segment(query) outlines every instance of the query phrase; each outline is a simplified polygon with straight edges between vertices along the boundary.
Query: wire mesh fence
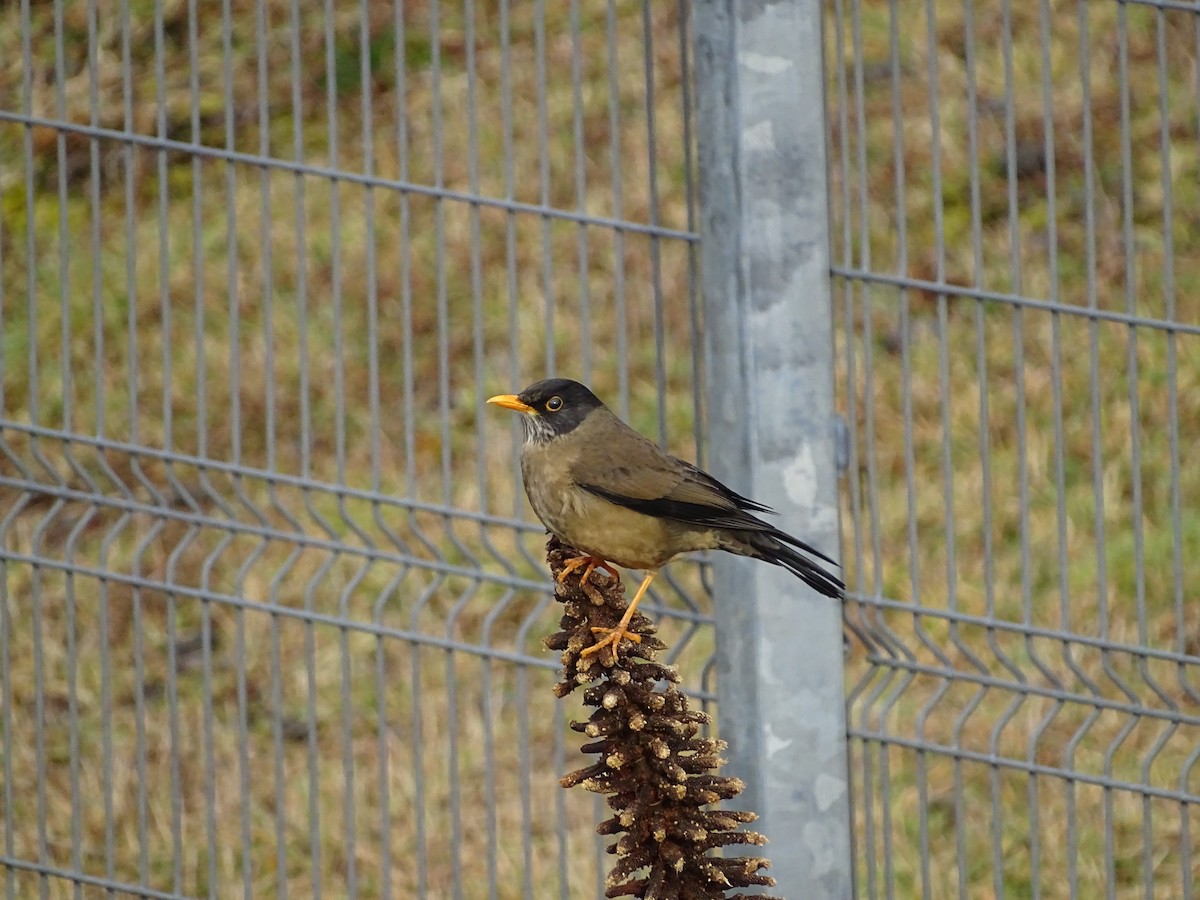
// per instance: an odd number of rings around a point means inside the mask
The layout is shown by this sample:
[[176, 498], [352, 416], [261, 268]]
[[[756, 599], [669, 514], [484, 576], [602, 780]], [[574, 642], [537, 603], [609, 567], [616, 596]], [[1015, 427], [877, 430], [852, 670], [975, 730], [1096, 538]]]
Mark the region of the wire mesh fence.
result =
[[[555, 371], [585, 379], [641, 430], [690, 457], [702, 450], [704, 399], [694, 147], [721, 124], [693, 116], [691, 13], [686, 4], [582, 3], [161, 2], [117, 7], [27, 1], [0, 7], [0, 851], [6, 896], [506, 896], [598, 896], [605, 864], [593, 800], [557, 789], [574, 751], [541, 637], [555, 628], [538, 527], [519, 493], [511, 421], [487, 416], [483, 399]], [[1187, 2], [826, 1], [823, 9], [837, 393], [848, 426], [842, 511], [848, 584], [847, 715], [854, 831], [852, 868], [858, 896], [1191, 897], [1197, 872], [1197, 544], [1200, 483], [1186, 451], [1200, 411], [1196, 148], [1200, 129], [1200, 12]], [[712, 619], [697, 566], [676, 566], [656, 583], [664, 638], [700, 700], [714, 700]], [[761, 74], [822, 61], [757, 53], [740, 42], [738, 64]]]
[[[134, 896], [592, 896], [600, 889], [603, 845], [592, 832], [598, 805], [556, 786], [576, 749], [565, 722], [575, 711], [552, 698], [556, 659], [540, 646], [557, 621], [542, 560], [544, 536], [519, 495], [512, 421], [486, 415], [483, 399], [559, 370], [585, 379], [644, 431], [693, 454], [699, 379], [686, 21], [681, 6], [628, 2], [553, 4], [232, 2], [221, 4], [6, 4], [0, 11], [0, 593], [1, 878], [6, 896], [95, 896], [99, 887]], [[712, 638], [694, 567], [659, 587], [668, 639], [693, 691], [704, 698]]]
[[1200, 103], [1196, 78], [1200, 9], [1189, 3], [966, 2], [957, 4], [834, 0], [827, 24], [827, 73], [840, 395], [850, 426], [847, 556], [860, 602], [855, 628], [864, 639], [850, 655], [848, 710], [856, 809], [855, 871], [862, 896], [1192, 897], [1197, 874], [1198, 708], [1196, 512], [1200, 489], [1188, 448], [1197, 420], [1198, 355], [1196, 158]]

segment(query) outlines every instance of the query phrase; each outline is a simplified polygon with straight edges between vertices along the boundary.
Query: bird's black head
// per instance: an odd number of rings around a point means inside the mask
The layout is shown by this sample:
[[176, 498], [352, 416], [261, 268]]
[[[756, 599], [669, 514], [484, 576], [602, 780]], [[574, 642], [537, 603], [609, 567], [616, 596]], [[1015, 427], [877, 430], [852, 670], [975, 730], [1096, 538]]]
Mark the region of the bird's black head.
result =
[[586, 386], [570, 379], [554, 378], [539, 381], [527, 387], [519, 395], [501, 395], [490, 398], [488, 402], [526, 413], [522, 420], [527, 441], [544, 442], [572, 431], [593, 411], [604, 406]]

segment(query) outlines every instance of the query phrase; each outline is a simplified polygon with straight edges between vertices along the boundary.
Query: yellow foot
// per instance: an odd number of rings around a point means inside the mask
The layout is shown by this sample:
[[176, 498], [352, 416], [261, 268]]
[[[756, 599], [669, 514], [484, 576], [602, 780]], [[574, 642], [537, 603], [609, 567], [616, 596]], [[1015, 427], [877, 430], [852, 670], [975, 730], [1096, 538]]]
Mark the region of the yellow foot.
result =
[[581, 556], [568, 560], [557, 577], [556, 581], [562, 583], [572, 573], [581, 567], [585, 567], [581, 579], [581, 584], [587, 583], [593, 571], [600, 568], [619, 581], [619, 574], [603, 559], [591, 556]]
[[627, 631], [623, 624], [615, 628], [593, 627], [592, 632], [608, 635], [595, 644], [588, 647], [581, 652], [582, 657], [592, 655], [600, 652], [604, 647], [612, 646], [614, 655], [621, 640], [627, 639], [640, 644], [642, 639], [640, 635]]
[[591, 627], [592, 632], [607, 635], [602, 640], [582, 651], [582, 656], [588, 656], [598, 653], [605, 647], [611, 646], [614, 663], [616, 659], [619, 642], [624, 639], [628, 639], [636, 643], [641, 643], [641, 636], [631, 633], [628, 629], [639, 603], [657, 572], [657, 568], [647, 573], [629, 605], [615, 628], [599, 627]]

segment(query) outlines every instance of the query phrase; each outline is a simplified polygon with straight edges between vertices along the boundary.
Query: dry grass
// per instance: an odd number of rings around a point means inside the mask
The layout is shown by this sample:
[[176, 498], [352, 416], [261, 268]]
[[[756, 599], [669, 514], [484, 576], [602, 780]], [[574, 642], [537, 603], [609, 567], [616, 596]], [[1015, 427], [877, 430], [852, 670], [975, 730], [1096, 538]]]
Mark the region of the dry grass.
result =
[[[54, 130], [0, 123], [0, 286], [6, 419], [246, 466], [246, 474], [6, 430], [5, 476], [108, 497], [102, 504], [7, 486], [0, 500], [6, 551], [58, 560], [57, 568], [9, 563], [4, 573], [5, 759], [7, 853], [189, 895], [268, 894], [284, 883], [297, 895], [474, 896], [492, 882], [501, 896], [591, 895], [597, 882], [594, 801], [557, 788], [575, 750], [551, 670], [437, 648], [437, 639], [554, 659], [539, 646], [557, 618], [541, 594], [468, 577], [473, 568], [535, 584], [545, 578], [539, 530], [441, 516], [439, 508], [526, 515], [514, 487], [510, 419], [478, 420], [482, 397], [519, 386], [552, 364], [590, 378], [647, 430], [656, 430], [655, 371], [660, 365], [671, 397], [688, 397], [693, 379], [688, 247], [632, 234], [344, 182]], [[614, 5], [618, 68], [609, 83], [605, 8], [581, 9], [577, 46], [564, 8], [540, 26], [533, 5], [513, 5], [504, 49], [498, 6], [476, 9], [473, 46], [461, 8], [441, 8], [436, 41], [429, 5], [406, 4], [402, 34], [386, 6], [372, 5], [365, 38], [357, 5], [342, 5], [327, 29], [319, 8], [267, 2], [260, 25], [254, 3], [234, 3], [227, 51], [219, 7], [166, 2], [158, 35], [149, 8], [135, 9], [127, 42], [115, 9], [98, 15], [92, 106], [86, 9], [65, 8], [59, 61], [51, 6], [30, 7], [28, 72], [23, 60], [19, 6], [0, 12], [0, 99], [39, 116], [481, 195], [686, 228], [677, 10], [652, 12], [658, 157], [650, 159], [641, 5]], [[692, 408], [680, 402], [665, 421], [681, 452], [690, 452]], [[339, 494], [339, 484], [432, 505], [426, 512]], [[693, 673], [711, 651], [711, 638], [694, 641], [681, 658]], [[249, 608], [200, 602], [190, 590], [249, 600]], [[35, 877], [7, 873], [19, 896], [35, 889]], [[569, 61], [581, 57], [577, 105]], [[661, 192], [655, 208], [647, 181], [653, 167]], [[659, 359], [655, 327], [673, 336]], [[555, 137], [545, 158], [538, 155], [542, 130]], [[53, 881], [50, 896], [70, 895], [70, 883]], [[556, 74], [539, 94], [539, 65]], [[313, 478], [313, 491], [276, 476]]]
[[[104, 579], [11, 562], [4, 573], [7, 828], [13, 855], [191, 894], [274, 893], [280, 861], [293, 896], [364, 895], [480, 896], [493, 875], [499, 897], [595, 893], [592, 801], [556, 788], [574, 753], [565, 710], [552, 703], [553, 674], [404, 640], [405, 633], [536, 653], [554, 618], [535, 593], [428, 567], [436, 559], [527, 579], [543, 578], [539, 533], [338, 496], [338, 484], [446, 507], [524, 513], [512, 479], [508, 420], [480, 420], [481, 399], [555, 365], [622, 399], [639, 428], [657, 432], [656, 367], [665, 375], [667, 433], [690, 453], [692, 368], [689, 252], [683, 244], [382, 189], [0, 122], [0, 334], [6, 419], [244, 464], [250, 476], [5, 431], [4, 476], [104, 493], [104, 505], [6, 488], [0, 498], [5, 548], [112, 573]], [[926, 605], [1194, 653], [1196, 561], [1175, 558], [1169, 421], [1200, 422], [1196, 337], [1082, 319], [879, 287], [838, 294], [851, 334], [840, 343], [840, 399], [859, 435], [848, 574], [859, 589]], [[649, 159], [641, 5], [614, 4], [618, 53], [611, 94], [605, 8], [581, 5], [577, 47], [567, 5], [552, 8], [541, 31], [533, 4], [513, 5], [506, 85], [499, 7], [476, 8], [473, 45], [460, 8], [440, 7], [440, 39], [431, 42], [430, 6], [408, 2], [400, 34], [387, 7], [372, 5], [364, 44], [357, 5], [324, 15], [271, 0], [260, 31], [253, 3], [233, 2], [227, 65], [219, 6], [198, 4], [196, 102], [192, 104], [188, 4], [163, 2], [163, 80], [157, 80], [155, 28], [135, 23], [125, 49], [116, 11], [99, 15], [93, 109], [85, 7], [64, 5], [61, 101], [56, 91], [53, 8], [30, 4], [30, 71], [24, 66], [19, 5], [0, 11], [0, 104], [46, 117], [602, 215], [687, 226], [676, 6], [653, 6], [656, 158]], [[1093, 183], [1085, 183], [1078, 5], [1050, 3], [1056, 212], [1051, 221], [1046, 173], [1036, 158], [1043, 130], [1038, 4], [1012, 4], [1013, 131], [1021, 152], [1010, 216], [1001, 3], [975, 2], [972, 53], [980, 118], [975, 159], [967, 146], [967, 37], [962, 4], [936, 4], [941, 193], [934, 191], [924, 4], [903, 0], [898, 52], [904, 198], [898, 201], [887, 5], [861, 4], [864, 131], [856, 129], [853, 52], [845, 52], [852, 103], [844, 132], [831, 94], [835, 206], [852, 239], [834, 257], [923, 278], [1086, 304], [1090, 280], [1099, 308], [1197, 322], [1196, 38], [1186, 13], [1165, 17], [1166, 86], [1158, 84], [1156, 11], [1118, 4], [1089, 6]], [[1174, 897], [1200, 823], [1187, 806], [1040, 777], [1032, 825], [1028, 777], [976, 763], [871, 748], [855, 768], [892, 788], [859, 804], [862, 892], [894, 882], [896, 896], [992, 895], [999, 851], [1006, 896], [1063, 896], [1074, 870], [1081, 894], [1141, 895], [1146, 822], [1154, 892]], [[1165, 735], [1159, 723], [1046, 700], [921, 675], [881, 687], [893, 733], [1061, 767], [1086, 723], [1072, 766], [1196, 791], [1185, 765], [1198, 740], [1190, 724]], [[922, 645], [910, 615], [881, 616], [922, 661], [1007, 679], [1006, 659], [1036, 684], [1058, 678], [1069, 692], [1193, 711], [1190, 670], [1072, 647], [1073, 674], [1058, 643], [925, 620]], [[1118, 15], [1126, 17], [1134, 279], [1126, 284]], [[1175, 266], [1166, 270], [1159, 103], [1167, 91]], [[1200, 541], [1200, 475], [1179, 466], [1182, 547]], [[166, 584], [253, 600], [247, 611], [160, 589]], [[856, 725], [877, 727], [880, 702], [859, 702]], [[693, 639], [682, 662], [694, 673], [709, 647]], [[328, 487], [311, 492], [271, 475], [311, 477]], [[310, 611], [352, 621], [351, 631], [304, 618]], [[1116, 836], [1112, 872], [1103, 857], [1104, 825]], [[550, 77], [539, 94], [539, 30]], [[655, 297], [660, 296], [664, 357], [657, 353]], [[569, 65], [579, 53], [580, 115]], [[851, 683], [870, 668], [856, 647]], [[20, 896], [36, 881], [8, 873]], [[902, 261], [896, 209], [907, 227]]]
[[[848, 284], [840, 291], [838, 316], [850, 327], [840, 346], [840, 392], [857, 426], [856, 480], [845, 496], [862, 525], [851, 546], [852, 580], [864, 593], [915, 601], [929, 609], [1070, 632], [1117, 645], [1195, 654], [1200, 626], [1194, 607], [1200, 478], [1187, 460], [1191, 426], [1200, 419], [1196, 336], [955, 296]], [[1121, 313], [1194, 324], [1200, 320], [1197, 181], [1185, 162], [1197, 145], [1195, 16], [1115, 4], [1044, 3], [1005, 6], [999, 3], [938, 4], [932, 42], [924, 3], [896, 3], [901, 37], [893, 44], [888, 6], [864, 4], [858, 42], [848, 21], [841, 35], [846, 67], [829, 69], [835, 87], [830, 107], [839, 264]], [[894, 631], [892, 651], [934, 671], [886, 677], [859, 646], [850, 668], [863, 687], [850, 712], [856, 728], [975, 754], [976, 761], [858, 742], [853, 767], [876, 790], [859, 806], [859, 877], [865, 893], [904, 896], [1033, 896], [1180, 896], [1184, 877], [1199, 874], [1193, 806], [988, 764], [989, 757], [1196, 794], [1192, 755], [1200, 735], [1192, 722], [1175, 727], [1157, 716], [1193, 718], [1199, 697], [1195, 667], [1097, 647], [895, 612], [866, 613], [872, 627]], [[931, 81], [937, 96], [938, 141], [930, 118]], [[1053, 86], [1048, 106], [1043, 95], [1044, 59]], [[830, 60], [837, 60], [837, 28], [830, 32]]]

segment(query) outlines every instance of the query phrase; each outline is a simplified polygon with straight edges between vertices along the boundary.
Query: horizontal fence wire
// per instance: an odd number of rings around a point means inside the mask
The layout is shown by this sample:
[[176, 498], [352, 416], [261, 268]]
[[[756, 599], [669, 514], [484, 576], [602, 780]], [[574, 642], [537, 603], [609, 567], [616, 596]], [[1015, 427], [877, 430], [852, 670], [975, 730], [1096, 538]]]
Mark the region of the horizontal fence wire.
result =
[[[583, 710], [553, 697], [558, 658], [541, 645], [559, 621], [544, 560], [545, 531], [527, 509], [519, 477], [520, 427], [485, 401], [552, 373], [583, 379], [638, 429], [686, 458], [698, 457], [703, 392], [687, 5], [639, 2], [507, 4], [257, 0], [102, 7], [59, 2], [0, 7], [0, 876], [0, 896], [283, 897], [578, 897], [598, 894], [611, 861], [593, 828], [607, 810], [591, 795], [557, 786], [581, 758], [567, 722]], [[680, 562], [659, 578], [650, 607], [691, 696], [713, 709], [712, 618], [701, 565]]]
[[1200, 858], [1200, 622], [1195, 607], [1200, 479], [1187, 463], [1186, 436], [1200, 418], [1200, 320], [1194, 161], [1200, 129], [1200, 7], [1190, 3], [933, 2], [833, 0], [826, 5], [827, 90], [839, 394], [849, 425], [847, 564], [854, 603], [849, 607], [848, 714], [854, 792], [857, 890], [866, 897], [1192, 897]]

